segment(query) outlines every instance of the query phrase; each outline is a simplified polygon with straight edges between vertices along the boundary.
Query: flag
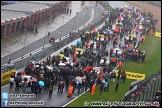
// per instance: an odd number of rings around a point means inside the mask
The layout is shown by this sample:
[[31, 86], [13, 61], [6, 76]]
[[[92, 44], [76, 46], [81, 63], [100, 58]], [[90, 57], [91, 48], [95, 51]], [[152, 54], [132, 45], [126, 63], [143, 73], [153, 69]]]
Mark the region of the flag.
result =
[[92, 3], [92, 1], [90, 1], [90, 6]]

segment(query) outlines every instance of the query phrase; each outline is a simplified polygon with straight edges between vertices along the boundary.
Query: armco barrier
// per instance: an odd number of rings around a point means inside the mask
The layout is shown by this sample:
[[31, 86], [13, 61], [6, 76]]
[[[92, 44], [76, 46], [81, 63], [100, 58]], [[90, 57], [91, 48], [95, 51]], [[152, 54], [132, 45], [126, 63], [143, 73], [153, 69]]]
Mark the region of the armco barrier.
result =
[[156, 93], [156, 91], [160, 89], [161, 87], [161, 71], [160, 71], [156, 73], [147, 78], [146, 79], [139, 82], [133, 86], [133, 88], [126, 92], [124, 97], [120, 100], [123, 101], [135, 102], [138, 101], [136, 102], [146, 101], [146, 99], [150, 99], [153, 98]]
[[[23, 58], [19, 58], [18, 60], [14, 60], [14, 65], [10, 66], [6, 64], [6, 65], [1, 66], [1, 74], [5, 72], [7, 72], [12, 69], [14, 69], [18, 70], [22, 68], [27, 66], [28, 65], [30, 61], [34, 60], [36, 61], [40, 61], [44, 58], [50, 55], [59, 49], [68, 44], [72, 42], [77, 39], [76, 36], [76, 34], [79, 34], [81, 32], [94, 30], [92, 29], [98, 26], [104, 22], [106, 18], [107, 19], [109, 15], [110, 14], [106, 14], [104, 18], [103, 18], [99, 21], [95, 23], [91, 27], [87, 26], [84, 28], [80, 29], [80, 30], [75, 32], [71, 35], [67, 34], [64, 39], [57, 41], [59, 42], [54, 42], [53, 44], [47, 45], [44, 46], [44, 50], [43, 48], [41, 48], [36, 51], [31, 52], [31, 54], [29, 55], [24, 56]], [[101, 3], [104, 1], [101, 1], [100, 3], [104, 8], [108, 6], [109, 6], [109, 4], [105, 5], [105, 3]], [[107, 1], [106, 3], [108, 3]]]
[[14, 69], [11, 70], [2, 74], [1, 75], [1, 83], [6, 82], [8, 79], [8, 82], [12, 74], [13, 74], [17, 71]]

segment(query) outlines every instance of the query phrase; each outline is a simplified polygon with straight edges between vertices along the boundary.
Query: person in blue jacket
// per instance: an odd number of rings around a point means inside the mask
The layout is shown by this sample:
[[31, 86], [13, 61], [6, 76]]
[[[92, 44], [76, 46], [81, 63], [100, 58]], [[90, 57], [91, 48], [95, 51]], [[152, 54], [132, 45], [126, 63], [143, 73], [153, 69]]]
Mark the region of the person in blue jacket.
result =
[[104, 91], [105, 93], [108, 89], [108, 82], [109, 81], [105, 80], [104, 87]]

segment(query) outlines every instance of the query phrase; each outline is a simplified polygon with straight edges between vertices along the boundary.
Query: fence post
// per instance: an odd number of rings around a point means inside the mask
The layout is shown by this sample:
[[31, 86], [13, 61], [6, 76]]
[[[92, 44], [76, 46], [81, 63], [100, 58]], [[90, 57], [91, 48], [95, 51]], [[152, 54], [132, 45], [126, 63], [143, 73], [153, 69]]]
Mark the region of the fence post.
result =
[[[150, 91], [149, 95], [150, 93], [149, 97], [150, 99], [152, 90], [152, 86], [151, 88], [150, 86], [151, 90], [148, 91]], [[149, 85], [152, 85], [150, 81], [147, 81], [151, 84]]]

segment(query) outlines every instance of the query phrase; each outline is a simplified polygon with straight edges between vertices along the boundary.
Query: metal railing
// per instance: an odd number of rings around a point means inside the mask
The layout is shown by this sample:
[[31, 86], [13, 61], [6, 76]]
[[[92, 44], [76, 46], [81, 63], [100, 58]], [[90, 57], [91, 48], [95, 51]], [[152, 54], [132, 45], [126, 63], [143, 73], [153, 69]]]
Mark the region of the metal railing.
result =
[[[31, 54], [28, 54], [23, 57], [21, 57], [13, 61], [12, 60], [12, 65], [10, 64], [6, 64], [2, 66], [1, 67], [1, 73], [3, 73], [12, 70], [10, 69], [14, 69], [18, 70], [27, 66], [28, 64], [29, 66], [29, 62], [33, 60], [37, 61], [41, 61], [44, 58], [50, 55], [61, 48], [72, 42], [77, 39], [76, 36], [78, 34], [85, 31], [91, 31], [96, 27], [103, 23], [104, 21], [105, 23], [105, 19], [107, 19], [109, 15], [110, 14], [103, 15], [106, 16], [100, 20], [92, 25], [91, 27], [87, 26], [83, 28], [78, 31], [79, 30], [75, 30], [75, 32], [71, 35], [67, 34], [64, 38], [64, 39], [59, 40], [58, 42], [54, 42], [53, 44], [45, 45], [43, 50], [43, 48], [41, 48], [36, 50], [32, 52], [29, 53]], [[108, 6], [108, 5], [103, 4], [105, 5], [103, 6], [101, 3], [102, 7]]]
[[142, 101], [146, 101], [146, 99], [151, 99], [155, 96], [157, 89], [158, 91], [161, 87], [161, 71], [157, 72], [144, 80], [141, 81], [134, 85], [134, 87], [125, 93], [125, 96], [120, 100], [123, 101], [135, 102], [139, 101], [138, 102]]

